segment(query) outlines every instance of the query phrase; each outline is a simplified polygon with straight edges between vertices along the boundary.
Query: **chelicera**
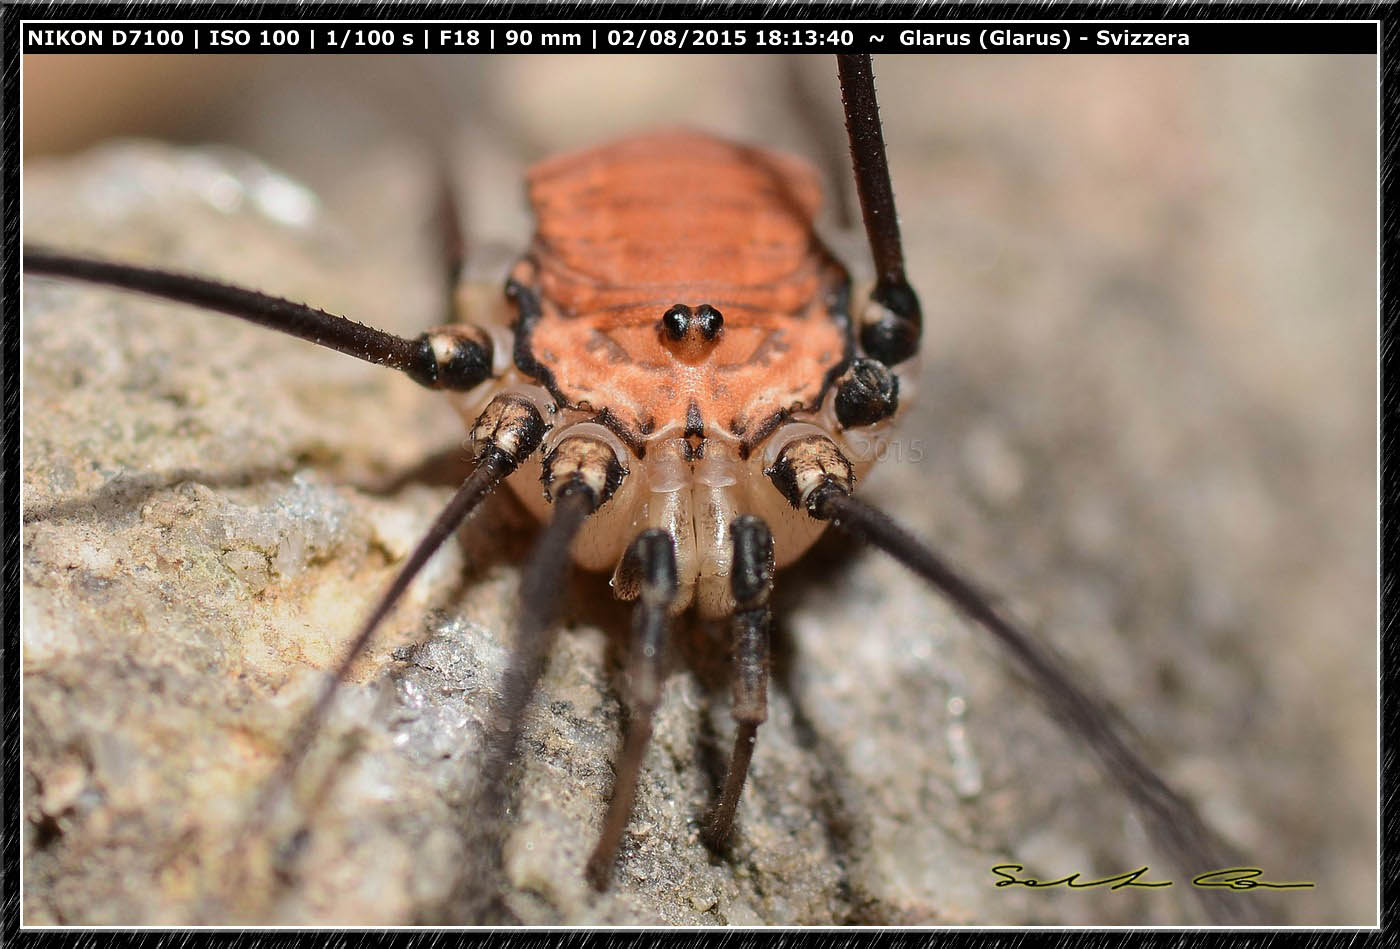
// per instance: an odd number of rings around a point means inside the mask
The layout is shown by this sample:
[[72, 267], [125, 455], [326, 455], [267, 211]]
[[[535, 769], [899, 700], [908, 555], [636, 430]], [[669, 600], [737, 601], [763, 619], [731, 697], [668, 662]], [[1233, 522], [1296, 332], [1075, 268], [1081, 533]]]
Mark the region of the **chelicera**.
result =
[[887, 517], [854, 497], [857, 483], [874, 462], [900, 408], [899, 372], [917, 353], [923, 316], [905, 272], [868, 57], [842, 56], [839, 65], [855, 174], [878, 280], [872, 289], [853, 288], [844, 269], [816, 238], [811, 225], [821, 196], [815, 173], [794, 158], [689, 132], [655, 133], [551, 160], [531, 170], [528, 185], [538, 231], [493, 306], [410, 340], [294, 303], [192, 277], [29, 248], [25, 271], [140, 291], [228, 313], [403, 372], [425, 387], [447, 391], [468, 424], [478, 466], [414, 549], [294, 734], [283, 762], [254, 811], [260, 815], [286, 787], [321, 727], [340, 681], [425, 563], [487, 495], [505, 482], [546, 525], [525, 569], [516, 641], [490, 718], [504, 726], [487, 741], [483, 807], [498, 811], [506, 805], [505, 771], [519, 744], [523, 715], [554, 637], [560, 587], [571, 560], [587, 570], [611, 571], [613, 592], [634, 605], [629, 675], [631, 716], [617, 764], [612, 800], [587, 871], [594, 886], [605, 889], [629, 815], [659, 693], [674, 617], [687, 609], [729, 623], [737, 734], [721, 788], [705, 824], [706, 843], [720, 850], [732, 831], [757, 735], [766, 716], [769, 598], [776, 570], [797, 560], [831, 524], [869, 540], [921, 575], [1008, 647], [1060, 718], [1092, 748], [1142, 809], [1148, 825], [1185, 866], [1224, 865], [1232, 861], [1188, 801], [1158, 778], [1116, 731], [1098, 700], [1066, 673], [1052, 651], [1006, 620], [980, 591]]

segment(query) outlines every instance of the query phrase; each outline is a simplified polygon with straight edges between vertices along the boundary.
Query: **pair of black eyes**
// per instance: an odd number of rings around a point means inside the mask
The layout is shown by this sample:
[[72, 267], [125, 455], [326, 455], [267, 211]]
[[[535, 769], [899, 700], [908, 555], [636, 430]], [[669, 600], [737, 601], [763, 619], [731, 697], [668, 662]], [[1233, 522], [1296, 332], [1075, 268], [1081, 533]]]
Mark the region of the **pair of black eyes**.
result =
[[694, 327], [706, 341], [712, 341], [716, 339], [723, 325], [723, 316], [719, 310], [708, 304], [702, 304], [694, 309], [683, 304], [676, 304], [664, 313], [661, 322], [662, 328], [672, 340], [679, 341], [685, 338]]

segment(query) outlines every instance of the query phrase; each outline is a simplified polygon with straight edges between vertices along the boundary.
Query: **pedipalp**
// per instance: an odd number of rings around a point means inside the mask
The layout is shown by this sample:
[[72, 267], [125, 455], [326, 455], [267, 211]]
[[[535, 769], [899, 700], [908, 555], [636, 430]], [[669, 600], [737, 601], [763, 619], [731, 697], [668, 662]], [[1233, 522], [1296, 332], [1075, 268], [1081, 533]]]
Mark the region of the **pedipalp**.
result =
[[673, 607], [678, 587], [674, 539], [664, 531], [652, 527], [638, 535], [625, 555], [639, 591], [633, 612], [628, 673], [631, 712], [603, 830], [585, 869], [590, 882], [598, 891], [607, 888], [620, 839], [631, 816], [643, 756], [651, 737], [653, 716], [660, 702], [665, 660], [670, 641]]
[[735, 520], [730, 530], [734, 551], [731, 581], [735, 603], [730, 625], [733, 656], [733, 716], [737, 725], [733, 750], [721, 791], [704, 832], [706, 844], [717, 851], [727, 842], [756, 744], [758, 727], [767, 719], [767, 691], [769, 668], [771, 610], [769, 605], [774, 569], [774, 546], [772, 534], [761, 519], [746, 515]]

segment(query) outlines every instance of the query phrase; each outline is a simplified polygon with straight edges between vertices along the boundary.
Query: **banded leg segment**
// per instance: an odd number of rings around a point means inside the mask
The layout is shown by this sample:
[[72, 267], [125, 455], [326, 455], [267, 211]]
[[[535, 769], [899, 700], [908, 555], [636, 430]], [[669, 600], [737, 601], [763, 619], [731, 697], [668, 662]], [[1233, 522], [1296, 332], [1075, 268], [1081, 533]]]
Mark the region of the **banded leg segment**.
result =
[[735, 745], [721, 792], [704, 833], [706, 843], [714, 849], [720, 849], [729, 837], [754, 750], [758, 728], [767, 718], [767, 688], [770, 645], [770, 596], [774, 571], [774, 546], [771, 531], [760, 518], [746, 515], [735, 519], [731, 526], [734, 549], [731, 582], [736, 604], [731, 626], [734, 652], [733, 713], [737, 723]]
[[617, 765], [617, 776], [601, 836], [585, 869], [591, 886], [600, 891], [607, 888], [619, 841], [631, 815], [642, 761], [651, 737], [653, 717], [660, 699], [665, 657], [671, 634], [671, 611], [679, 589], [674, 539], [662, 529], [649, 529], [638, 536], [626, 555], [640, 580], [640, 596], [632, 616], [632, 636], [629, 670], [632, 709], [623, 751]]

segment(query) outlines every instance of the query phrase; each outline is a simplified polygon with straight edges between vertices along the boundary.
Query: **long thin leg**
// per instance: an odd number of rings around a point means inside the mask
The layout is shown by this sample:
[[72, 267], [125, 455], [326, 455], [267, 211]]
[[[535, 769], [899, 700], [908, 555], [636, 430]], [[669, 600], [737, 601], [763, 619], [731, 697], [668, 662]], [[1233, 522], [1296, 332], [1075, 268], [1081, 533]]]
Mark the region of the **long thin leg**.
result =
[[607, 888], [618, 845], [631, 815], [642, 760], [651, 737], [653, 716], [660, 699], [664, 661], [671, 630], [671, 610], [677, 594], [678, 585], [675, 543], [669, 534], [659, 529], [649, 529], [638, 536], [627, 555], [636, 561], [642, 591], [632, 616], [632, 637], [629, 672], [632, 710], [623, 751], [617, 765], [617, 775], [603, 831], [586, 867], [588, 880], [599, 892]]
[[719, 850], [729, 837], [756, 741], [757, 729], [767, 716], [767, 693], [770, 613], [769, 602], [774, 569], [774, 550], [771, 532], [761, 519], [746, 515], [736, 519], [731, 526], [734, 549], [731, 580], [736, 606], [732, 621], [734, 652], [734, 717], [737, 723], [735, 745], [721, 792], [705, 832], [705, 841], [713, 849]]
[[490, 376], [491, 353], [479, 336], [438, 330], [410, 339], [364, 325], [344, 317], [281, 298], [195, 276], [25, 247], [21, 253], [25, 273], [73, 279], [142, 293], [227, 314], [282, 332], [375, 364], [401, 371], [424, 386], [462, 391], [473, 388]]
[[543, 478], [554, 512], [528, 557], [522, 574], [516, 636], [500, 689], [490, 700], [475, 805], [464, 814], [463, 830], [468, 854], [486, 854], [488, 861], [467, 860], [454, 886], [454, 902], [460, 906], [476, 906], [474, 916], [512, 918], [512, 912], [499, 899], [499, 874], [503, 871], [504, 817], [511, 798], [505, 777], [520, 741], [526, 709], [540, 677], [556, 633], [555, 624], [564, 592], [573, 541], [588, 516], [607, 500], [625, 475], [611, 445], [589, 436], [569, 436], [557, 443], [543, 461]]
[[[1052, 647], [1000, 616], [985, 593], [882, 512], [850, 496], [846, 487], [828, 482], [812, 490], [805, 503], [809, 513], [871, 542], [943, 592], [955, 606], [996, 636], [1016, 658], [1049, 708], [1075, 735], [1084, 740], [1135, 805], [1152, 836], [1180, 868], [1195, 875], [1201, 868], [1217, 869], [1241, 865], [1235, 852], [1210, 828], [1187, 798], [1168, 785], [1124, 740], [1105, 705], [1076, 682]], [[1260, 909], [1252, 900], [1239, 900], [1237, 894], [1192, 887], [1213, 919], [1222, 922], [1247, 922], [1258, 919]]]
[[918, 298], [907, 280], [897, 216], [880, 121], [870, 55], [837, 55], [840, 83], [856, 183], [865, 226], [876, 268], [877, 283], [872, 293], [873, 312], [865, 314], [859, 335], [866, 354], [891, 366], [912, 356], [918, 351], [923, 319]]
[[338, 689], [355, 661], [366, 649], [377, 627], [393, 608], [431, 557], [480, 503], [537, 445], [542, 431], [542, 423], [538, 435], [517, 425], [511, 432], [521, 439], [510, 454], [491, 445], [481, 453], [477, 467], [461, 486], [421, 539], [374, 609], [367, 618], [347, 651], [325, 684], [315, 703], [298, 724], [281, 763], [260, 794], [251, 812], [250, 825], [254, 830], [264, 821], [270, 809], [286, 788], [324, 721]]
[[599, 499], [592, 489], [575, 479], [554, 492], [554, 514], [534, 546], [523, 572], [520, 594], [521, 601], [516, 639], [501, 687], [490, 707], [488, 726], [495, 731], [488, 736], [483, 772], [482, 800], [487, 816], [498, 818], [507, 801], [504, 778], [523, 729], [524, 712], [542, 671], [556, 631], [555, 626], [570, 557], [571, 544], [588, 515], [596, 508]]
[[461, 278], [466, 254], [466, 243], [461, 219], [462, 210], [457, 189], [453, 181], [450, 162], [446, 154], [439, 154], [436, 161], [438, 186], [437, 205], [441, 274], [444, 290], [443, 323], [451, 323], [457, 319], [455, 299], [456, 289]]

